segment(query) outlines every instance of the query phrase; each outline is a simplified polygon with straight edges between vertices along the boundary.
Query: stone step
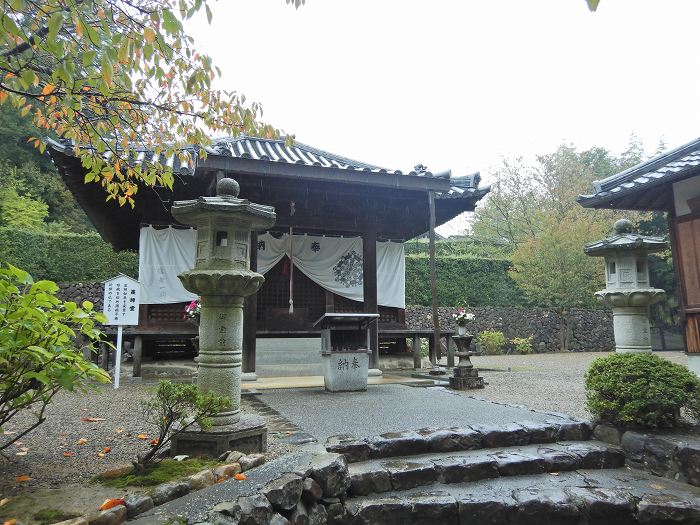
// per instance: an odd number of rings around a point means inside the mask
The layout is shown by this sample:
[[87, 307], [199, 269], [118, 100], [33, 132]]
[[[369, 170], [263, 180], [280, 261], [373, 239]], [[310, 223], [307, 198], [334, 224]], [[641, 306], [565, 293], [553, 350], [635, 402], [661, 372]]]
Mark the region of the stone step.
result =
[[350, 464], [349, 469], [350, 483], [349, 494], [354, 496], [398, 490], [404, 490], [437, 483], [448, 484], [479, 481], [484, 479], [535, 474], [552, 473], [582, 469], [610, 469], [623, 467], [626, 458], [621, 449], [601, 442], [589, 441], [552, 443], [516, 447], [483, 449], [468, 451], [448, 452], [389, 458]]
[[700, 489], [670, 480], [651, 479], [646, 473], [626, 468], [603, 470], [587, 470], [484, 480], [477, 482], [434, 486], [429, 488], [390, 492], [379, 495], [352, 497], [346, 501], [346, 515], [336, 523], [356, 525], [389, 525], [409, 523], [413, 525], [501, 525], [575, 525], [690, 524], [700, 523]]
[[452, 452], [489, 448], [519, 446], [566, 441], [581, 441], [590, 440], [592, 433], [592, 425], [588, 420], [574, 420], [537, 422], [525, 421], [503, 426], [474, 425], [462, 427], [436, 428], [426, 428], [414, 431], [387, 433], [367, 438], [358, 438], [348, 435], [331, 436], [326, 443], [326, 451], [343, 454], [349, 464], [372, 459], [435, 453]]

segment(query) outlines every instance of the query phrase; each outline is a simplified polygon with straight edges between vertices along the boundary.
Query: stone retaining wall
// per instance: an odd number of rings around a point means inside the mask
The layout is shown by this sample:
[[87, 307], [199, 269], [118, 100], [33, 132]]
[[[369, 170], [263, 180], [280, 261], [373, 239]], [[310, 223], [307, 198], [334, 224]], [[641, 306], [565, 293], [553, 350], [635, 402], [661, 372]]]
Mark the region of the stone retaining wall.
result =
[[[471, 309], [477, 318], [469, 331], [476, 333], [486, 330], [498, 330], [503, 332], [508, 339], [533, 336], [533, 347], [536, 352], [555, 352], [559, 350], [559, 315], [551, 310], [540, 308], [476, 307]], [[608, 310], [572, 310], [570, 317], [572, 321], [570, 351], [614, 351], [614, 337], [612, 325], [612, 313]], [[102, 283], [73, 283], [60, 285], [59, 297], [78, 303], [87, 300], [93, 302], [96, 310], [101, 311], [104, 287]], [[431, 307], [409, 306], [406, 309], [406, 323], [409, 329], [432, 329], [432, 311]], [[456, 308], [440, 307], [439, 312], [441, 327], [448, 329], [455, 329], [452, 314]]]
[[[469, 308], [475, 315], [475, 320], [467, 331], [477, 334], [484, 330], [501, 330], [508, 339], [533, 337], [533, 345], [535, 352], [559, 352], [560, 317], [555, 311], [542, 308], [476, 307]], [[569, 316], [571, 324], [570, 350], [579, 352], [586, 351], [613, 351], [615, 346], [611, 310], [593, 310], [573, 309]], [[412, 329], [432, 329], [432, 311], [431, 307], [409, 306], [406, 309], [406, 325]], [[455, 308], [439, 307], [440, 326], [447, 329], [456, 329], [452, 317]]]

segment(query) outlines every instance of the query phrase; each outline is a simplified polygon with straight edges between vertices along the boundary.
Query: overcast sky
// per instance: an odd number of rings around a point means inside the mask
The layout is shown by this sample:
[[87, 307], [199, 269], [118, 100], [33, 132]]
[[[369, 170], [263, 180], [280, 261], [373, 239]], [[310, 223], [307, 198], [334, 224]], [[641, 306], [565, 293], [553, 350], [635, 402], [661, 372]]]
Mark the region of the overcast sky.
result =
[[485, 177], [500, 158], [551, 152], [564, 141], [583, 149], [596, 145], [620, 153], [634, 132], [652, 153], [661, 139], [673, 148], [700, 136], [700, 44], [700, 0], [602, 0], [597, 13], [590, 13], [583, 0], [309, 0], [298, 11], [281, 0], [220, 0], [211, 4], [215, 16], [210, 27], [203, 17], [187, 24], [198, 48], [211, 55], [224, 74], [217, 87], [236, 90], [263, 104], [265, 121], [295, 135], [300, 142], [366, 162], [406, 171], [421, 162], [432, 171], [451, 169], [454, 176], [480, 170]]

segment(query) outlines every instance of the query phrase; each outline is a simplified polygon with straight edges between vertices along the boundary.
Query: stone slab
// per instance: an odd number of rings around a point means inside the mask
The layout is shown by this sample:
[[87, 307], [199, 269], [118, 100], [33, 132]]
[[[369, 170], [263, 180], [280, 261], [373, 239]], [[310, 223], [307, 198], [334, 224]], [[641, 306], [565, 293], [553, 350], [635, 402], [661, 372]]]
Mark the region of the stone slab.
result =
[[221, 427], [215, 427], [207, 431], [184, 431], [174, 435], [171, 441], [171, 455], [174, 456], [183, 454], [193, 456], [218, 457], [225, 452], [234, 450], [245, 453], [258, 453], [267, 451], [267, 427], [264, 419], [258, 416], [249, 414], [243, 414], [238, 423]]

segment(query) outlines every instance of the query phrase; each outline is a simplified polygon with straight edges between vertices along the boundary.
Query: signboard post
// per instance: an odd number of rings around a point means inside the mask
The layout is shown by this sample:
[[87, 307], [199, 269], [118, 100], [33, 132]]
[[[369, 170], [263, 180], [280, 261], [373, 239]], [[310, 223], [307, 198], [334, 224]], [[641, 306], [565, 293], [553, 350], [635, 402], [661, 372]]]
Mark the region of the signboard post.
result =
[[117, 325], [117, 336], [113, 387], [118, 390], [120, 382], [120, 369], [122, 348], [123, 326], [138, 325], [140, 297], [140, 283], [136, 280], [122, 274], [120, 274], [104, 282], [104, 289], [103, 312], [107, 319], [106, 325]]

